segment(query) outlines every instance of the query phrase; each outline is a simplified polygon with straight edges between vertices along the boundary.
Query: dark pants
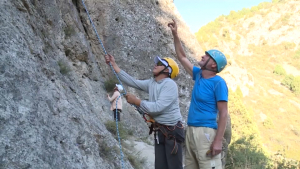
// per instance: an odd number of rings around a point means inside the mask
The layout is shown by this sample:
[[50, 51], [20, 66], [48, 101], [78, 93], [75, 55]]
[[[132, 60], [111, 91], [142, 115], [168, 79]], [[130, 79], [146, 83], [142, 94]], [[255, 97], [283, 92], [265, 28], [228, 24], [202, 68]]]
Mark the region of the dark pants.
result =
[[121, 112], [123, 111], [119, 109], [118, 108], [116, 112], [116, 109], [113, 110], [114, 118], [115, 122], [116, 120], [116, 116], [119, 122], [120, 120], [120, 112]]
[[182, 142], [184, 142], [184, 130], [182, 125], [180, 122], [175, 126], [164, 126], [160, 127], [163, 131], [159, 130], [161, 129], [156, 129], [155, 134], [155, 169], [183, 169], [183, 163], [182, 146]]

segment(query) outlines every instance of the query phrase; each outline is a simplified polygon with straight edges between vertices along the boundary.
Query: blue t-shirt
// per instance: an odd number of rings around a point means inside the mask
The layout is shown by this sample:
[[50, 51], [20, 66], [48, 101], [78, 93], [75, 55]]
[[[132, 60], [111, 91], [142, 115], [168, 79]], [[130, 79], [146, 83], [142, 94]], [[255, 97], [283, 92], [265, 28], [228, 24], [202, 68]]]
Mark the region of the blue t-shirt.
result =
[[228, 101], [228, 90], [227, 85], [224, 79], [217, 75], [211, 78], [206, 79], [202, 77], [202, 71], [200, 68], [193, 66], [193, 80], [195, 81], [194, 86], [192, 93], [192, 96], [188, 116], [188, 125], [198, 127], [207, 127], [217, 129], [217, 119], [216, 121], [218, 111], [217, 104], [218, 101]]

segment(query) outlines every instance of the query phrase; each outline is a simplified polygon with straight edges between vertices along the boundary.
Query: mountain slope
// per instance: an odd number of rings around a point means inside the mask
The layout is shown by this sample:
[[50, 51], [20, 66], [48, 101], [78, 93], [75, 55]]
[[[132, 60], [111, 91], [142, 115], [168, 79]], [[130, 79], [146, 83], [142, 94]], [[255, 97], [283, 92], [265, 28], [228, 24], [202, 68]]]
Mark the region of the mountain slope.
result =
[[[203, 49], [218, 48], [226, 53], [229, 60], [229, 64], [225, 70], [221, 74], [226, 80], [231, 89], [236, 90], [241, 90], [243, 97], [243, 101], [248, 110], [253, 110], [254, 114], [252, 118], [259, 130], [263, 146], [273, 154], [279, 151], [283, 152], [288, 158], [300, 160], [300, 150], [299, 146], [300, 138], [300, 100], [299, 95], [300, 83], [298, 79], [300, 71], [300, 59], [299, 55], [300, 47], [300, 1], [294, 0], [282, 0], [262, 3], [250, 9], [246, 8], [237, 12], [233, 11], [227, 16], [221, 16], [214, 21], [201, 28], [195, 35]], [[275, 70], [276, 65], [283, 68], [284, 73], [280, 76]], [[240, 128], [236, 128], [233, 132], [238, 132]], [[237, 140], [239, 135], [232, 139]], [[232, 121], [233, 125], [238, 122]]]

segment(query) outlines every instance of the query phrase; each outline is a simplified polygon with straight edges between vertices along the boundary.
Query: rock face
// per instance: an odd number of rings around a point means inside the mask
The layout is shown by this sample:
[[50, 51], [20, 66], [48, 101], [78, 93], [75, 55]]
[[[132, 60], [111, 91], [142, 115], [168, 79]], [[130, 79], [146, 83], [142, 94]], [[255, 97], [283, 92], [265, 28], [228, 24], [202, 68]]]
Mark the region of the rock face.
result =
[[[114, 148], [120, 144], [105, 127], [104, 123], [112, 119], [112, 113], [109, 109], [110, 104], [106, 98], [104, 83], [114, 76], [111, 69], [104, 61], [104, 53], [80, 0], [57, 0], [53, 1], [45, 0], [1, 0], [0, 5], [0, 113], [0, 168], [14, 169], [19, 168], [65, 168], [72, 169], [83, 168], [98, 169], [120, 168], [122, 159], [119, 150]], [[180, 28], [179, 32], [188, 55], [192, 60], [203, 53], [194, 36], [182, 20], [171, 0], [151, 0], [147, 1], [127, 0], [86, 0], [85, 3], [107, 52], [115, 56], [116, 60], [120, 67], [136, 78], [143, 79], [151, 77], [153, 59], [156, 55], [176, 58], [171, 33], [168, 29], [167, 24], [173, 17], [177, 20]], [[123, 99], [123, 112], [121, 117], [125, 127], [133, 131], [133, 135], [137, 138], [143, 138], [148, 137], [148, 129], [139, 114]], [[188, 112], [192, 80], [180, 66], [180, 76], [176, 81], [179, 87], [181, 112], [185, 120]], [[128, 91], [147, 99], [146, 94], [125, 86]], [[123, 168], [134, 168], [125, 154]]]

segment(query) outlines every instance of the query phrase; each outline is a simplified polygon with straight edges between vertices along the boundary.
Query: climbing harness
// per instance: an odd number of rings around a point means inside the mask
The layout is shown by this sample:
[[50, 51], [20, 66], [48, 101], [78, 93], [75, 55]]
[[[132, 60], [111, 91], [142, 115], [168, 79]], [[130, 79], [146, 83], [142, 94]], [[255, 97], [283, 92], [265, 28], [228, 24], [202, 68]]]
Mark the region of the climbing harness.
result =
[[153, 125], [155, 122], [155, 120], [147, 113], [146, 113], [140, 109], [140, 108], [136, 106], [136, 110], [141, 114], [147, 125], [149, 129], [149, 135], [151, 135], [153, 131]]
[[182, 142], [185, 140], [179, 140], [181, 139], [177, 136], [173, 134], [169, 134], [171, 133], [177, 128], [182, 129], [184, 128], [182, 123], [180, 121], [174, 126], [168, 126], [154, 122], [152, 127], [153, 127], [154, 134], [154, 138], [156, 142], [156, 144], [160, 144], [159, 140], [158, 131], [159, 131], [164, 135], [165, 139], [169, 140], [173, 140], [174, 141], [173, 148], [171, 152], [173, 155], [177, 154], [178, 148], [178, 146], [177, 141]]

